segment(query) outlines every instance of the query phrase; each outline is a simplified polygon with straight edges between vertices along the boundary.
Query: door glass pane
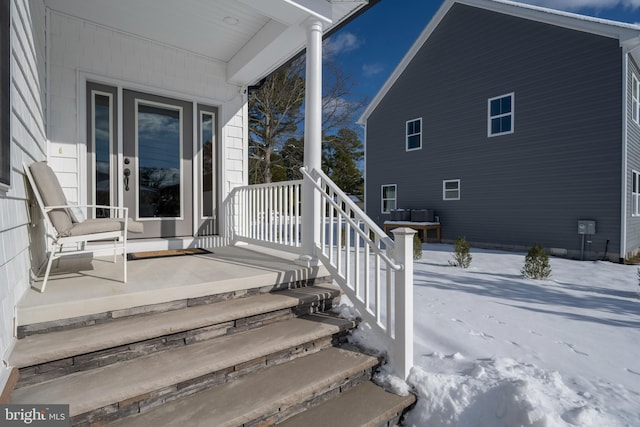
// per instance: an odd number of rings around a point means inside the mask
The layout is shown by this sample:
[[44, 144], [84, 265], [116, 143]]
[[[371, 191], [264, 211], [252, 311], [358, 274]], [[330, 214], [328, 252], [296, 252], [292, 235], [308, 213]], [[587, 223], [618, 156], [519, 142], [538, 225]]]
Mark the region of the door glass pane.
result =
[[202, 113], [201, 122], [202, 160], [202, 217], [209, 217], [213, 216], [213, 182], [213, 122], [213, 114]]
[[[95, 94], [94, 101], [94, 139], [95, 161], [95, 174], [94, 178], [95, 186], [95, 204], [100, 205], [112, 205], [111, 200], [110, 160], [111, 134], [111, 114], [110, 97], [105, 95]], [[96, 218], [109, 217], [109, 210], [103, 209], [96, 209]]]
[[181, 217], [181, 211], [181, 138], [180, 111], [151, 105], [138, 104], [137, 110], [138, 142], [138, 169], [139, 216], [143, 218], [156, 217]]

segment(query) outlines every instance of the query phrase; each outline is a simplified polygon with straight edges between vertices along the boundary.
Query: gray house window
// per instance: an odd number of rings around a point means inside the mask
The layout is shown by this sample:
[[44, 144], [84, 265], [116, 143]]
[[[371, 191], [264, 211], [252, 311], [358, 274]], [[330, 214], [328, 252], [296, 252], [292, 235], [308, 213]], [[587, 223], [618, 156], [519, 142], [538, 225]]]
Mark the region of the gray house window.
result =
[[488, 99], [488, 135], [489, 137], [509, 134], [514, 132], [514, 93], [512, 93]]
[[460, 179], [454, 180], [443, 180], [443, 200], [460, 200]]
[[640, 216], [640, 173], [634, 170], [632, 173], [632, 213], [631, 211], [632, 216]]
[[397, 187], [394, 183], [390, 185], [382, 185], [381, 190], [381, 209], [382, 213], [389, 213], [396, 208], [397, 204]]
[[634, 74], [632, 77], [632, 117], [634, 122], [640, 124], [640, 83], [638, 79]]
[[13, 3], [9, 0], [0, 0], [0, 187], [9, 186], [11, 169], [10, 158], [11, 135], [10, 128], [10, 40], [10, 4]]
[[406, 151], [410, 151], [420, 149], [422, 148], [422, 118], [406, 121]]

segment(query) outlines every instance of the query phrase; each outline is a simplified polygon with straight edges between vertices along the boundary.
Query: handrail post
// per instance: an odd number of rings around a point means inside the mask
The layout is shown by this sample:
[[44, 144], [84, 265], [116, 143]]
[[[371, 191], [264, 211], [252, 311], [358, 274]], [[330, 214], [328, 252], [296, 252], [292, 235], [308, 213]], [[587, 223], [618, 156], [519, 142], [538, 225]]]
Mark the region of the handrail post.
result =
[[416, 231], [410, 228], [397, 228], [392, 231], [395, 242], [393, 258], [397, 264], [403, 265], [404, 269], [395, 271], [395, 299], [394, 304], [395, 328], [395, 338], [392, 343], [391, 358], [391, 363], [396, 375], [403, 379], [407, 379], [413, 364], [413, 267], [413, 239]]

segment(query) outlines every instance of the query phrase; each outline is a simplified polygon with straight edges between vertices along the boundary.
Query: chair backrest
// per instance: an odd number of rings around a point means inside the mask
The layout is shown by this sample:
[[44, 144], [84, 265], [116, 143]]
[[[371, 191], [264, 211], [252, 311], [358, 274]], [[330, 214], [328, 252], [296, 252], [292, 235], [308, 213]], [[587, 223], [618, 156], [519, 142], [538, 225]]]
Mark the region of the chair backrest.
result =
[[73, 226], [72, 220], [66, 208], [58, 208], [47, 211], [46, 207], [53, 206], [63, 206], [68, 205], [66, 197], [58, 180], [52, 169], [48, 166], [46, 162], [42, 161], [33, 163], [30, 166], [24, 165], [25, 172], [36, 197], [37, 202], [43, 214], [48, 217], [58, 236], [63, 236], [67, 235]]

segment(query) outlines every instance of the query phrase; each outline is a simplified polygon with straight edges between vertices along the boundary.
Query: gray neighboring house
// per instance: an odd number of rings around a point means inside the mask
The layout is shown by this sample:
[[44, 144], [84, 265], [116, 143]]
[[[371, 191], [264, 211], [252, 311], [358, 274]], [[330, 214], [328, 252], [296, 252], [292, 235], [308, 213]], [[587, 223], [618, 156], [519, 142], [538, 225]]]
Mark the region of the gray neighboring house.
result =
[[[522, 250], [537, 242], [555, 254], [580, 258], [583, 246], [586, 259], [608, 258], [617, 262], [638, 251], [640, 240], [640, 26], [604, 20], [501, 0], [446, 0], [360, 118], [366, 130], [365, 179], [366, 213], [380, 224], [390, 219], [390, 209], [434, 209], [440, 218], [444, 242], [464, 235], [472, 245]], [[584, 236], [579, 234], [578, 220], [595, 220], [595, 232], [583, 228]]]

